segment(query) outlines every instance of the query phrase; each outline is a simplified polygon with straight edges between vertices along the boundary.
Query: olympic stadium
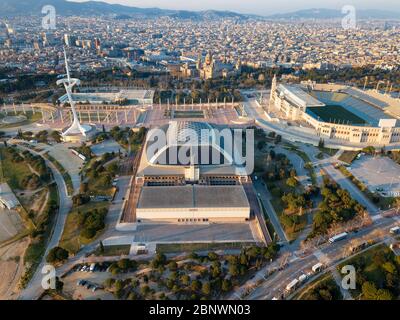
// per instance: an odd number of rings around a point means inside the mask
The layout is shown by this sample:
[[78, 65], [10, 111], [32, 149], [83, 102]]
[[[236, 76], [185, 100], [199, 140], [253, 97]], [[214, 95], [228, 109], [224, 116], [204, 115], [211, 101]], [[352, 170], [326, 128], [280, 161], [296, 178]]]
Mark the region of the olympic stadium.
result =
[[281, 119], [298, 122], [301, 126], [315, 128], [316, 134], [324, 138], [346, 141], [353, 143], [368, 143], [374, 145], [384, 145], [400, 142], [400, 101], [372, 90], [365, 91], [352, 87], [335, 84], [319, 84], [307, 82], [299, 84], [277, 84], [275, 79], [272, 87], [270, 105], [278, 111]]

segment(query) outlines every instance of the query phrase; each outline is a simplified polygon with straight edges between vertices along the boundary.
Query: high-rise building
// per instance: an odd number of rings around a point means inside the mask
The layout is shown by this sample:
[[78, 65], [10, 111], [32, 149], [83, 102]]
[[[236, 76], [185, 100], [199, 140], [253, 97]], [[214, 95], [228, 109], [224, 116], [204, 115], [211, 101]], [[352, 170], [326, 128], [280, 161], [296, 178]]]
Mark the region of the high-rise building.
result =
[[76, 42], [77, 38], [74, 36], [69, 34], [64, 34], [64, 38], [62, 39], [65, 41], [63, 41], [66, 46], [76, 46]]

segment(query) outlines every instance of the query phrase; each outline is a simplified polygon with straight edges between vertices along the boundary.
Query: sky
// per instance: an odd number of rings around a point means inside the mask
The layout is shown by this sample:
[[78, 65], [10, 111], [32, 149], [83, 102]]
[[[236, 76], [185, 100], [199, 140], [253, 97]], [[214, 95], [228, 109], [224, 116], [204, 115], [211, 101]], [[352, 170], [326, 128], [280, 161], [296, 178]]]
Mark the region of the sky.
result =
[[[331, 8], [340, 9], [345, 5], [352, 5], [360, 9], [376, 9], [396, 11], [400, 11], [400, 0], [323, 0], [325, 1], [317, 0], [240, 0], [102, 0], [103, 2], [114, 3], [146, 8], [151, 7], [157, 7], [165, 9], [194, 10], [194, 11], [211, 9], [218, 10], [227, 10], [242, 13], [251, 13], [263, 15], [296, 11], [301, 9], [320, 8]], [[88, 0], [68, 0], [82, 2]]]

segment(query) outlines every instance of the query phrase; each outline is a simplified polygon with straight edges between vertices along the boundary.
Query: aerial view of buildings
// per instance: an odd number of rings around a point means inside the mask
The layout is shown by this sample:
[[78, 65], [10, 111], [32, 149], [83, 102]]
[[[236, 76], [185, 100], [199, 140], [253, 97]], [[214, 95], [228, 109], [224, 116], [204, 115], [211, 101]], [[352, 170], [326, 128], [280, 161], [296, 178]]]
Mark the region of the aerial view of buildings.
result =
[[[30, 5], [5, 0], [0, 15], [0, 300], [127, 300], [180, 302], [184, 300], [223, 301], [244, 316], [237, 306], [255, 300], [400, 300], [400, 8], [387, 4], [377, 10], [368, 8], [284, 10], [275, 14], [237, 13], [233, 9], [200, 11], [132, 7], [128, 0], [112, 5], [102, 2], [47, 1], [32, 0]], [[146, 315], [167, 313], [157, 303]], [[184, 310], [171, 309], [179, 318]]]

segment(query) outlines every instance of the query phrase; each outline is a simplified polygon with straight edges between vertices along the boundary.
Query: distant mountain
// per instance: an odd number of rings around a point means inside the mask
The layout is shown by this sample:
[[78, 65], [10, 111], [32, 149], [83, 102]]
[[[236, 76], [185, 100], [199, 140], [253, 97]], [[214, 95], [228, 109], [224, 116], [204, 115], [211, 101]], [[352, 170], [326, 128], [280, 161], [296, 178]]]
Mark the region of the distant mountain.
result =
[[58, 15], [66, 16], [71, 15], [89, 16], [114, 15], [127, 18], [132, 17], [138, 18], [139, 17], [152, 18], [167, 16], [183, 19], [204, 19], [227, 18], [247, 19], [250, 15], [241, 14], [227, 11], [218, 11], [212, 10], [196, 12], [192, 11], [175, 10], [171, 10], [155, 8], [142, 8], [119, 5], [96, 1], [90, 1], [77, 3], [64, 0], [0, 0], [0, 16], [25, 15], [40, 15], [44, 5], [53, 5], [56, 9]]
[[[316, 9], [309, 9], [296, 11], [294, 12], [278, 14], [271, 15], [266, 18], [271, 19], [292, 20], [309, 19], [316, 19], [320, 20], [333, 19], [338, 19], [343, 18], [345, 14], [340, 11], [342, 10], [314, 8]], [[393, 19], [400, 20], [400, 11], [396, 12], [396, 11], [370, 10], [357, 10], [356, 15], [357, 19]]]
[[[229, 11], [218, 11], [214, 10], [198, 11], [173, 10], [154, 8], [141, 8], [107, 3], [99, 1], [76, 2], [72, 2], [65, 0], [0, 0], [0, 16], [6, 17], [16, 15], [41, 15], [42, 8], [46, 5], [53, 5], [56, 9], [58, 15], [66, 16], [70, 15], [89, 16], [115, 15], [118, 19], [140, 18], [154, 18], [167, 16], [180, 19], [189, 19], [193, 20], [226, 18], [245, 19], [252, 17], [257, 18], [290, 20], [309, 19], [335, 19], [344, 17], [340, 10], [328, 9], [312, 9], [302, 10], [290, 13], [276, 14], [265, 17], [247, 14], [241, 14]], [[359, 19], [400, 19], [400, 12], [393, 11], [373, 10], [357, 10], [356, 14]]]

